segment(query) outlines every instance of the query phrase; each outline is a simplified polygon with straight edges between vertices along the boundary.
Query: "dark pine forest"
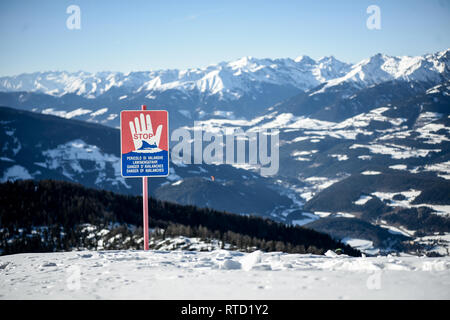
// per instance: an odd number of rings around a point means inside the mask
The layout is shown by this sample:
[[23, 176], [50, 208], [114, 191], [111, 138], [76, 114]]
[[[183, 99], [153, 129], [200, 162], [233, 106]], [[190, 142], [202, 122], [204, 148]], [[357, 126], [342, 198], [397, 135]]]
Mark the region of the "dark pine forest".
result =
[[[105, 228], [110, 230], [109, 238], [121, 234], [120, 239], [128, 238], [128, 242], [120, 241], [113, 242], [103, 239], [110, 245], [104, 249], [142, 249], [142, 201], [142, 197], [116, 194], [111, 192], [86, 188], [81, 185], [62, 181], [43, 180], [39, 181], [27, 180], [0, 184], [0, 244], [3, 255], [21, 252], [47, 252], [80, 249], [96, 249], [100, 234], [88, 235], [83, 228], [86, 224], [96, 226], [98, 230]], [[277, 223], [270, 220], [252, 216], [245, 216], [191, 206], [179, 205], [150, 198], [149, 203], [150, 218], [149, 227], [159, 232], [153, 232], [153, 237], [163, 238], [177, 236], [198, 237], [204, 240], [215, 239], [230, 244], [237, 250], [248, 251], [259, 249], [265, 251], [281, 251], [291, 253], [304, 253], [321, 254], [341, 247], [347, 255], [360, 256], [360, 251], [333, 239], [328, 235], [305, 228]]]

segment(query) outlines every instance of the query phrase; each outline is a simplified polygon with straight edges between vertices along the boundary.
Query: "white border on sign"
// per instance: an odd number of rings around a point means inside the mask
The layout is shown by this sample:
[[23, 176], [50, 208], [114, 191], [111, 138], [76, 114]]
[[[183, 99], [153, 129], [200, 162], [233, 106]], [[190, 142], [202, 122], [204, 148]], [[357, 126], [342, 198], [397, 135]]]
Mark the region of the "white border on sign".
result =
[[[159, 178], [157, 177], [163, 178], [168, 177], [170, 174], [170, 149], [169, 142], [170, 144], [169, 133], [169, 112], [166, 110], [122, 110], [120, 113], [120, 158], [121, 176], [124, 178], [142, 178], [146, 177]], [[166, 113], [167, 125], [167, 153], [168, 151], [167, 160], [168, 158], [167, 166], [167, 175], [160, 175], [152, 176], [154, 175], [125, 176], [123, 175], [122, 152], [122, 113], [131, 112], [156, 112], [154, 111], [164, 112]]]

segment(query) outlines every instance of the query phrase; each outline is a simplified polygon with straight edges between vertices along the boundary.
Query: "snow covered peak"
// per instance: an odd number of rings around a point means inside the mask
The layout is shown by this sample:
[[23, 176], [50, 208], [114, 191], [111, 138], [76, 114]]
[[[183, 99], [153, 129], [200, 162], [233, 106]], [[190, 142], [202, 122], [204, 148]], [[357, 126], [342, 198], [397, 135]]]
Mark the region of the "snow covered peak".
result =
[[319, 79], [323, 82], [342, 76], [349, 72], [351, 69], [352, 65], [338, 60], [332, 56], [324, 57], [320, 58], [317, 62], [319, 67], [316, 70], [316, 74]]
[[345, 82], [352, 83], [360, 87], [368, 86], [394, 80], [411, 81], [419, 81], [439, 83], [443, 80], [449, 80], [449, 48], [447, 50], [433, 54], [413, 57], [407, 56], [390, 56], [379, 53], [352, 66], [349, 71], [340, 77], [328, 81], [324, 88], [319, 89], [322, 91], [329, 87], [335, 86]]
[[450, 48], [443, 50], [438, 52], [433, 55], [435, 55], [437, 59], [446, 59], [448, 61], [449, 58], [450, 60]]
[[336, 62], [338, 62], [342, 63], [333, 56], [326, 56], [319, 58], [318, 63], [332, 64]]
[[244, 68], [248, 67], [251, 63], [255, 64], [257, 63], [257, 59], [255, 59], [251, 56], [246, 56], [239, 59], [228, 63], [228, 67], [229, 66], [233, 68]]
[[317, 62], [308, 56], [306, 55], [301, 55], [301, 56], [296, 57], [294, 61], [298, 63], [314, 65]]
[[120, 88], [131, 93], [161, 91], [172, 89], [180, 90], [188, 95], [192, 92], [200, 92], [207, 95], [217, 95], [225, 99], [235, 99], [260, 88], [262, 84], [271, 84], [279, 86], [292, 86], [301, 90], [308, 90], [326, 82], [325, 88], [345, 82], [351, 82], [362, 87], [393, 80], [438, 82], [449, 78], [449, 66], [450, 49], [438, 53], [415, 57], [392, 57], [380, 53], [353, 65], [338, 60], [332, 56], [322, 58], [317, 61], [305, 55], [292, 59], [288, 58], [278, 59], [260, 59], [248, 56], [233, 61], [220, 63], [202, 68], [194, 68], [183, 70], [163, 70], [120, 73], [122, 72], [106, 72], [91, 73], [80, 71], [71, 73], [63, 71], [40, 72], [0, 78], [0, 91], [17, 91], [40, 92], [56, 96], [60, 96], [70, 93], [89, 98], [94, 98], [106, 93], [113, 88]]

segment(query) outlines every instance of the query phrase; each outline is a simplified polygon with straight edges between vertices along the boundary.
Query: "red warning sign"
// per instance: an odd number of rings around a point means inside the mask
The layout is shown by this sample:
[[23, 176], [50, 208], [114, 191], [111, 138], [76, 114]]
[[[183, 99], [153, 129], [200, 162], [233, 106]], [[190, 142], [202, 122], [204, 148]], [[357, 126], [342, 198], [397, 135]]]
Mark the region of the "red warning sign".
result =
[[164, 110], [142, 110], [140, 111], [122, 111], [120, 128], [121, 130], [121, 146], [122, 176], [127, 177], [148, 177], [167, 176], [169, 173], [169, 147], [168, 112]]

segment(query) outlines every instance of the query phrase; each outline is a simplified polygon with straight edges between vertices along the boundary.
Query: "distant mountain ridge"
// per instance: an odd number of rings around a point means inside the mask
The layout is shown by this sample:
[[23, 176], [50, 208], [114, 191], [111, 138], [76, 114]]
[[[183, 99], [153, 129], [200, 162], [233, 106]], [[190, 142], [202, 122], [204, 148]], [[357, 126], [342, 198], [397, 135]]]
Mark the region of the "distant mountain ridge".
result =
[[306, 95], [314, 106], [318, 100], [322, 105], [324, 93], [334, 99], [336, 91], [342, 96], [350, 96], [361, 90], [391, 82], [397, 82], [405, 84], [418, 83], [428, 88], [450, 80], [449, 66], [450, 48], [436, 53], [413, 57], [402, 56], [398, 57], [378, 54], [355, 64], [344, 63], [331, 56], [315, 60], [307, 56], [301, 56], [295, 59], [261, 59], [246, 57], [230, 62], [223, 62], [202, 68], [131, 72], [127, 73], [105, 71], [96, 73], [56, 71], [25, 74], [0, 78], [0, 105], [71, 118], [99, 123], [114, 127], [119, 125], [119, 114], [121, 110], [134, 109], [145, 103], [151, 108], [168, 110], [171, 115], [171, 129], [187, 125], [197, 120], [220, 118], [225, 119], [250, 119], [265, 113], [268, 108], [297, 95]]
[[144, 71], [123, 73], [119, 72], [102, 72], [92, 73], [81, 71], [77, 72], [55, 71], [30, 73], [4, 77], [0, 77], [0, 91], [12, 91], [39, 92], [54, 96], [62, 96], [66, 94], [74, 94], [88, 98], [95, 98], [107, 93], [114, 88], [121, 88], [131, 93], [163, 91], [176, 89], [187, 94], [194, 91], [209, 95], [217, 95], [223, 99], [236, 100], [244, 94], [263, 84], [289, 85], [304, 91], [324, 83], [330, 86], [349, 81], [365, 86], [388, 81], [401, 79], [409, 81], [441, 81], [443, 76], [448, 78], [449, 70], [448, 65], [450, 54], [450, 49], [435, 53], [412, 57], [406, 56], [390, 56], [382, 54], [378, 54], [352, 65], [338, 60], [332, 56], [322, 58], [317, 61], [307, 56], [301, 56], [295, 59], [286, 58], [278, 59], [259, 59], [251, 57], [244, 57], [237, 60], [215, 64], [202, 68], [194, 68], [183, 70], [174, 69], [170, 70]]
[[170, 70], [144, 71], [124, 73], [118, 72], [104, 72], [92, 73], [80, 71], [71, 73], [66, 71], [40, 72], [0, 78], [0, 91], [12, 91], [39, 92], [54, 96], [62, 96], [66, 94], [74, 94], [88, 98], [95, 98], [107, 93], [113, 88], [121, 88], [131, 93], [177, 90], [187, 93], [195, 91], [209, 95], [218, 95], [224, 99], [236, 100], [246, 92], [263, 83], [292, 86], [302, 90], [306, 90], [316, 86], [323, 82], [343, 75], [350, 70], [351, 65], [340, 61], [332, 57], [320, 59], [316, 61], [306, 56], [302, 56], [295, 59], [259, 59], [251, 57], [246, 57], [230, 62], [223, 62], [202, 68], [195, 68], [184, 70]]

